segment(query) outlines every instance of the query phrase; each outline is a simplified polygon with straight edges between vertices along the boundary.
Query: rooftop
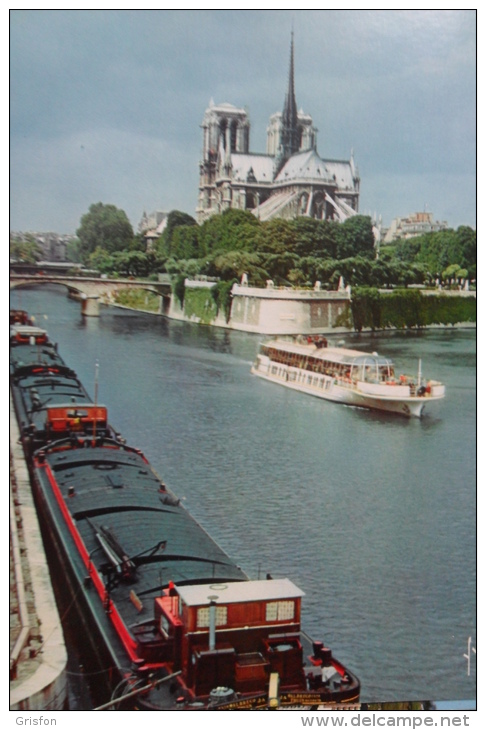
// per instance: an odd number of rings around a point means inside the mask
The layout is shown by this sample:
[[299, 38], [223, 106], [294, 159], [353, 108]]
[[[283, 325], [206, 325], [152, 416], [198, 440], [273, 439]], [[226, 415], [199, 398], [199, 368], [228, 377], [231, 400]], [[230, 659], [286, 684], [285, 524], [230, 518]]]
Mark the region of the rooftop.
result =
[[305, 595], [302, 590], [293, 584], [290, 580], [286, 579], [251, 581], [242, 581], [226, 583], [220, 583], [175, 587], [186, 605], [193, 606], [199, 606], [208, 605], [213, 601], [226, 604], [233, 603], [290, 599], [299, 598]]

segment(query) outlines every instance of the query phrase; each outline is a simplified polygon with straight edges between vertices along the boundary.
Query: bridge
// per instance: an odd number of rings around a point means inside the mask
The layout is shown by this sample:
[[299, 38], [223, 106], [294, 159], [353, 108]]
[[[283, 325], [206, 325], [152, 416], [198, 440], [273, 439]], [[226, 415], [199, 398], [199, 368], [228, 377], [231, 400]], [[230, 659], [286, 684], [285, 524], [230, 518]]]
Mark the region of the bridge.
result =
[[99, 316], [100, 303], [108, 303], [113, 300], [113, 295], [117, 292], [124, 290], [145, 290], [153, 293], [160, 297], [159, 313], [165, 314], [169, 311], [172, 293], [169, 277], [165, 281], [151, 282], [146, 280], [128, 279], [117, 279], [69, 276], [50, 274], [17, 274], [10, 272], [10, 289], [53, 284], [65, 286], [69, 294], [80, 300], [83, 316]]

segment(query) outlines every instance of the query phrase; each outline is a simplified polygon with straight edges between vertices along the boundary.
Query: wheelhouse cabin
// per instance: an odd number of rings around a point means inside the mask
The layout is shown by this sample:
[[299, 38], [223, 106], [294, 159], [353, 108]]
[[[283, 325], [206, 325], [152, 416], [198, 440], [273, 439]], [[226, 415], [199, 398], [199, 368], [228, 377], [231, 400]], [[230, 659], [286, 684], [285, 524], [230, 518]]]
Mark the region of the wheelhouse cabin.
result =
[[66, 435], [74, 433], [95, 435], [97, 434], [101, 435], [107, 430], [107, 407], [100, 405], [95, 405], [87, 403], [80, 404], [58, 405], [46, 408], [46, 415], [45, 430], [48, 438], [59, 438]]
[[287, 579], [251, 581], [170, 587], [166, 596], [155, 598], [155, 617], [160, 634], [173, 648], [174, 669], [181, 670], [186, 685], [197, 697], [208, 695], [214, 687], [231, 687], [240, 694], [252, 693], [267, 685], [271, 674], [278, 673], [281, 688], [298, 689], [306, 687], [305, 680], [300, 632], [301, 600], [303, 592]]
[[41, 345], [46, 344], [48, 340], [46, 331], [37, 327], [29, 325], [15, 325], [11, 327], [10, 334], [10, 345], [23, 345], [27, 344], [36, 345]]

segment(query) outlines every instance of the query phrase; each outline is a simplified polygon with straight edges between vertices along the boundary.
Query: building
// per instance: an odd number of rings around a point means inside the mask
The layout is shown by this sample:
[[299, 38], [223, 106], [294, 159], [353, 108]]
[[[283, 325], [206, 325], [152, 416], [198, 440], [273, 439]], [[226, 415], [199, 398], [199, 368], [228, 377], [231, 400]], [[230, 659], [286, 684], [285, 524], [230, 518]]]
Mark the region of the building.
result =
[[408, 239], [428, 233], [443, 230], [448, 228], [447, 222], [433, 221], [433, 213], [424, 211], [411, 214], [407, 217], [402, 218], [398, 217], [393, 220], [383, 239], [383, 244], [388, 244], [398, 239]]
[[33, 232], [28, 233], [22, 232], [14, 232], [10, 231], [10, 241], [26, 242], [31, 241], [38, 244], [40, 250], [45, 261], [54, 262], [65, 262], [67, 259], [67, 250], [70, 243], [76, 240], [76, 236], [67, 234], [59, 234], [52, 232], [43, 233]]
[[149, 214], [144, 211], [140, 222], [138, 226], [139, 233], [143, 236], [146, 246], [146, 250], [149, 251], [153, 249], [156, 241], [161, 236], [167, 225], [168, 214], [161, 211], [155, 211]]
[[310, 116], [297, 109], [294, 85], [294, 43], [292, 34], [288, 83], [283, 110], [272, 115], [267, 130], [266, 154], [250, 152], [250, 123], [247, 111], [227, 103], [215, 105], [212, 101], [203, 118], [203, 155], [200, 164], [199, 195], [196, 220], [201, 223], [212, 215], [232, 208], [249, 210], [262, 221], [277, 217], [291, 219], [297, 216], [307, 216], [320, 219], [344, 220], [358, 212], [360, 177], [351, 152], [350, 160], [321, 159], [317, 151], [317, 131]]

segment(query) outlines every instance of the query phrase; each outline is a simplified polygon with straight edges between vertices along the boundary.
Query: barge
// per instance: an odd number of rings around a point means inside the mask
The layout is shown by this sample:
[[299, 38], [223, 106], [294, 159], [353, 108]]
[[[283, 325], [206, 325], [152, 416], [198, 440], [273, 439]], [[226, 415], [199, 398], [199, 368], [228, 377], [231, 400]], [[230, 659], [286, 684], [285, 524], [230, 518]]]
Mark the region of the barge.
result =
[[133, 709], [155, 711], [282, 709], [325, 706], [350, 707], [359, 701], [360, 681], [321, 641], [312, 641], [301, 628], [302, 591], [287, 578], [251, 580], [194, 519], [156, 473], [142, 452], [131, 446], [110, 425], [106, 406], [92, 400], [74, 371], [66, 365], [45, 331], [17, 315], [11, 327], [10, 350], [11, 388], [25, 454], [30, 467], [35, 498], [50, 549], [62, 574], [62, 590], [69, 605], [75, 605], [79, 616], [79, 636], [110, 675], [110, 693], [97, 709]]
[[408, 417], [422, 417], [426, 406], [445, 397], [445, 386], [440, 381], [423, 379], [420, 360], [417, 375], [396, 375], [394, 363], [389, 358], [348, 348], [329, 346], [326, 338], [321, 336], [300, 336], [291, 339], [278, 338], [261, 344], [251, 371], [254, 375], [304, 393], [350, 406], [389, 412]]

